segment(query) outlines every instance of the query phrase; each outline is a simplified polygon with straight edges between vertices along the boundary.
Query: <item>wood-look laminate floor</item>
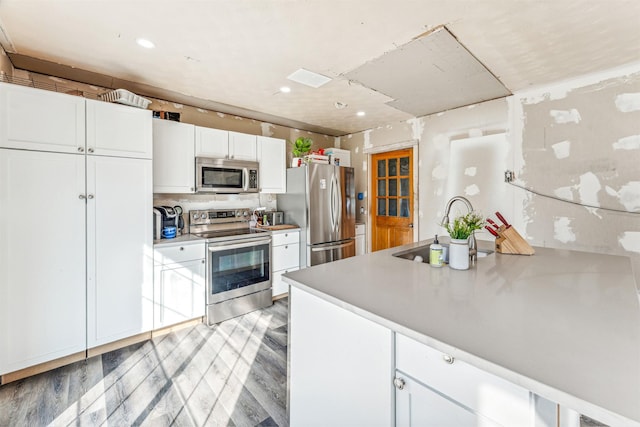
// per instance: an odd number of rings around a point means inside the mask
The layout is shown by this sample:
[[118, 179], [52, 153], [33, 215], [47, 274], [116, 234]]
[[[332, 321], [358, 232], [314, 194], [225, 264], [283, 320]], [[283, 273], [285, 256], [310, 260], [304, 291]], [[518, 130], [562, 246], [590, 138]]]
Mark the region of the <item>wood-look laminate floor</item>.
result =
[[287, 299], [280, 299], [271, 307], [244, 315], [212, 327], [202, 324], [165, 335], [152, 340], [98, 356], [0, 387], [0, 426], [93, 426], [97, 425], [114, 426], [148, 425], [153, 426], [289, 426], [286, 412], [288, 305]]

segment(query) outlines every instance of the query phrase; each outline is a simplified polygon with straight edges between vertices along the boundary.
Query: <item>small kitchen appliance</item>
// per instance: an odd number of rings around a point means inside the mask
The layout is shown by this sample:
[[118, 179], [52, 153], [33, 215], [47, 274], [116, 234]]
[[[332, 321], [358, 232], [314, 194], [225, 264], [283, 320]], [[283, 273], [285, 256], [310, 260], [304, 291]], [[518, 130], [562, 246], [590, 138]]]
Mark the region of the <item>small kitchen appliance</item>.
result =
[[263, 217], [266, 216], [268, 223], [268, 225], [280, 225], [284, 223], [284, 213], [281, 211], [272, 211], [268, 212], [264, 212]]
[[[175, 207], [165, 206], [158, 206], [153, 208], [154, 214], [154, 241], [162, 238], [166, 238], [162, 232], [166, 227], [174, 227], [175, 229], [179, 228], [179, 219], [180, 215], [176, 211]], [[175, 234], [172, 235], [175, 237]]]
[[259, 180], [259, 163], [252, 161], [212, 158], [200, 157], [196, 157], [196, 192], [224, 193], [257, 193], [259, 190], [258, 186]]

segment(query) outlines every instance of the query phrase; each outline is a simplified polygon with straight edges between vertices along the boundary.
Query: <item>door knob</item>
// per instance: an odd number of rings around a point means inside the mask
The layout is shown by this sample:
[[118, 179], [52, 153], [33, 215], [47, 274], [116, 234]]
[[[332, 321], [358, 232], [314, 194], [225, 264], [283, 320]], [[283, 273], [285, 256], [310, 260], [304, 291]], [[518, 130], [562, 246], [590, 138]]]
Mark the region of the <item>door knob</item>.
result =
[[412, 223], [410, 223], [409, 226], [409, 228], [414, 228], [414, 224]]

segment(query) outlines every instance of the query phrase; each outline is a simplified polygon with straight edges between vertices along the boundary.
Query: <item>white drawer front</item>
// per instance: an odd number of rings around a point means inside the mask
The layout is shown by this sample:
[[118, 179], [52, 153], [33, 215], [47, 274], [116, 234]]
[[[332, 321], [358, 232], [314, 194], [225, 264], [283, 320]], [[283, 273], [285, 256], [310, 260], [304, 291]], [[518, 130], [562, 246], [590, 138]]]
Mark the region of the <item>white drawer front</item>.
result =
[[299, 267], [299, 243], [290, 244], [279, 246], [273, 246], [272, 267], [272, 272]]
[[296, 268], [292, 268], [285, 270], [277, 271], [273, 273], [272, 284], [272, 294], [274, 297], [278, 295], [282, 295], [283, 294], [288, 293], [288, 284], [282, 280], [282, 275], [286, 273], [298, 270], [300, 268], [294, 267]]
[[289, 232], [274, 234], [272, 236], [272, 245], [277, 246], [296, 243], [299, 243], [299, 231], [292, 231], [294, 232]]
[[527, 425], [529, 414], [529, 392], [525, 389], [457, 359], [450, 363], [446, 359], [448, 355], [402, 335], [396, 333], [396, 368], [481, 414], [505, 426], [516, 426]]
[[189, 243], [182, 245], [163, 247], [156, 247], [154, 250], [154, 262], [156, 265], [177, 263], [190, 260], [202, 259], [205, 258], [205, 246], [204, 242], [199, 242], [195, 243]]

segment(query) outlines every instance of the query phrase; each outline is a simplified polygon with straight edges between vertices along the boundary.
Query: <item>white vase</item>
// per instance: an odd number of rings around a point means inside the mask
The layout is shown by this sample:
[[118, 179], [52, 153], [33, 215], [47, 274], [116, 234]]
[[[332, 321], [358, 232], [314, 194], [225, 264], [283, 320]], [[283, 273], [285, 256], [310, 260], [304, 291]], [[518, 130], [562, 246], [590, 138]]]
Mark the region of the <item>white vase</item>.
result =
[[470, 264], [469, 253], [469, 243], [468, 239], [451, 239], [449, 249], [449, 267], [454, 269], [461, 270], [465, 270], [469, 269]]

